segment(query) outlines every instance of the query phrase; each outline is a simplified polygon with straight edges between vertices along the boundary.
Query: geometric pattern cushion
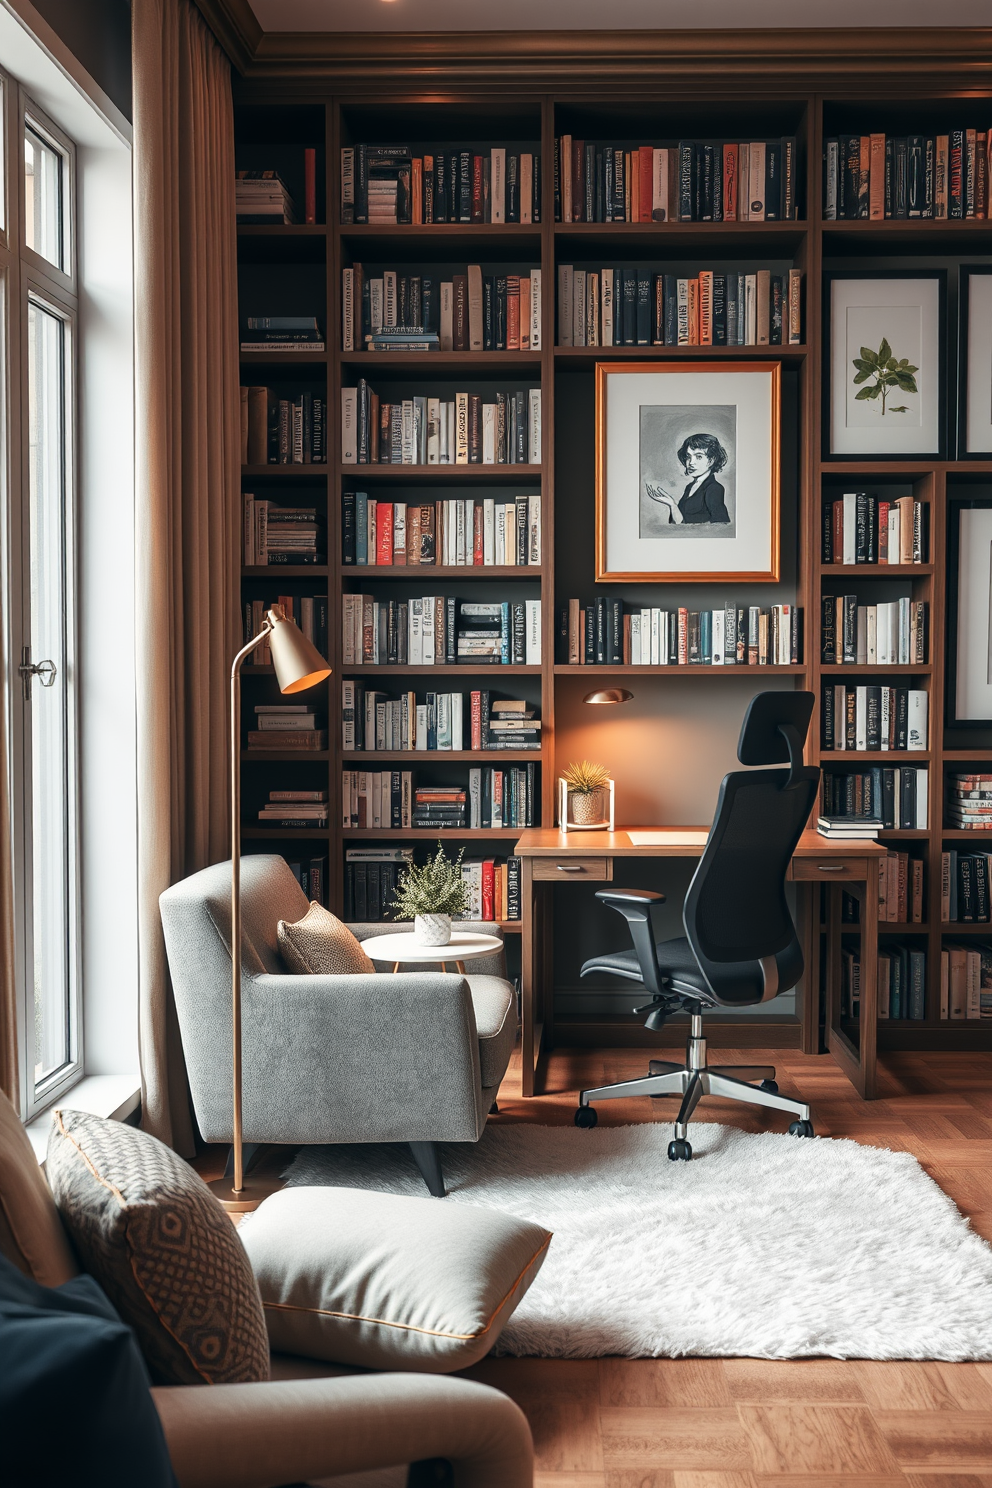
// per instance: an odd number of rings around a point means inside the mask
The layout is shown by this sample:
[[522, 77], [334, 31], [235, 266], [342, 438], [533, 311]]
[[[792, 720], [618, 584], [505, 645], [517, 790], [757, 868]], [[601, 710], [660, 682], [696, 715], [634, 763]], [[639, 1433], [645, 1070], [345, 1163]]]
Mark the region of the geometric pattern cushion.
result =
[[348, 927], [317, 902], [312, 902], [306, 916], [296, 924], [280, 920], [277, 925], [277, 938], [280, 951], [290, 971], [298, 974], [341, 975], [374, 973], [375, 966]]
[[82, 1112], [55, 1108], [49, 1138], [46, 1171], [58, 1208], [86, 1270], [99, 1282], [125, 1322], [135, 1330], [154, 1381], [161, 1384], [254, 1382], [269, 1379], [269, 1346], [258, 1286], [240, 1238], [223, 1208], [196, 1173], [167, 1146], [137, 1128]]

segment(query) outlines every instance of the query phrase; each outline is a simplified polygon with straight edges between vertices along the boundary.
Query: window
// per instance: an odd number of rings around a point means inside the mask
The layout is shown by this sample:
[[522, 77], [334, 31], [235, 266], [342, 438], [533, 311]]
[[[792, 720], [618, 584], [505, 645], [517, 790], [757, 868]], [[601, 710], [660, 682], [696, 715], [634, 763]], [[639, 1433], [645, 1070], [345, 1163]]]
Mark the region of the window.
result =
[[75, 378], [77, 309], [73, 238], [74, 146], [9, 79], [4, 85], [4, 135], [20, 144], [8, 154], [12, 173], [4, 185], [6, 233], [0, 270], [4, 275], [5, 373], [8, 385], [6, 528], [9, 534], [6, 573], [12, 826], [14, 853], [16, 966], [20, 1009], [23, 1114], [29, 1118], [77, 1079], [83, 1061], [78, 968], [76, 757], [74, 640], [75, 636]]

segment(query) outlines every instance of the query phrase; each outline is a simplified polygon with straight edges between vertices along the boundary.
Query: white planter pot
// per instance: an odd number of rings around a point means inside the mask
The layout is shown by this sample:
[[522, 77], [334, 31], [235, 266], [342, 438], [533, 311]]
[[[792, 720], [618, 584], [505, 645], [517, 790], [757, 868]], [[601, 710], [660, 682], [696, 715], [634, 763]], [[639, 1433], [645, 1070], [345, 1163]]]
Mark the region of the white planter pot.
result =
[[421, 945], [432, 947], [448, 945], [451, 938], [451, 916], [443, 914], [425, 914], [415, 916], [414, 933], [417, 940]]

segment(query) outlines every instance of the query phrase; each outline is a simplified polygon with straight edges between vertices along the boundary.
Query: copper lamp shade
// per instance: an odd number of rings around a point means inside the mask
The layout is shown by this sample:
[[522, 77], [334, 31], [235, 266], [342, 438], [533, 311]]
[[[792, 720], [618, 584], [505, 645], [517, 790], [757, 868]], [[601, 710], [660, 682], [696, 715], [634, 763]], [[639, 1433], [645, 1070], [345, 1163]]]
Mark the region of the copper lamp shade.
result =
[[585, 695], [583, 699], [583, 703], [596, 704], [618, 704], [632, 700], [634, 695], [628, 690], [621, 688], [609, 688], [595, 690]]
[[295, 623], [286, 618], [282, 605], [276, 604], [269, 609], [267, 618], [272, 628], [267, 637], [277, 682], [282, 694], [291, 694], [306, 690], [327, 678], [332, 670]]

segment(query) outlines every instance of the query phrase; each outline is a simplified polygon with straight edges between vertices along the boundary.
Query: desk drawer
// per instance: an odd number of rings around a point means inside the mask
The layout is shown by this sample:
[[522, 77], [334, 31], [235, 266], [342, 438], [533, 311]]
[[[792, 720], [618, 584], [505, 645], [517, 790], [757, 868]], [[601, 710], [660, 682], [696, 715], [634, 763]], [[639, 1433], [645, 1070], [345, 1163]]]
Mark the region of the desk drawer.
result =
[[791, 877], [797, 881], [814, 881], [825, 882], [863, 879], [864, 869], [864, 859], [853, 857], [835, 857], [826, 854], [821, 858], [814, 857], [793, 858]]
[[578, 882], [601, 881], [611, 881], [613, 876], [613, 859], [605, 857], [580, 857], [569, 854], [560, 858], [538, 857], [533, 858], [533, 879], [539, 881]]

